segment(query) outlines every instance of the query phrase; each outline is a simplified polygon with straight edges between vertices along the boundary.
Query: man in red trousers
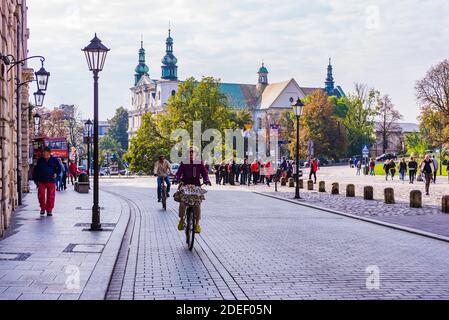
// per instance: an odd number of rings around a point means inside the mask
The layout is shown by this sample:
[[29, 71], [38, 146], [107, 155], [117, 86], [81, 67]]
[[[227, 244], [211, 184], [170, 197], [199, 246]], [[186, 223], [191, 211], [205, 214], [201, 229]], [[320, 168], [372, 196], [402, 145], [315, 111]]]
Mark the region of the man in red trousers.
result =
[[55, 157], [51, 156], [51, 152], [50, 148], [46, 147], [44, 149], [43, 157], [39, 158], [36, 166], [34, 170], [34, 179], [38, 187], [38, 197], [41, 209], [40, 214], [43, 215], [47, 212], [47, 216], [52, 216], [52, 212], [54, 207], [56, 186], [56, 177], [61, 173], [61, 167], [58, 161]]

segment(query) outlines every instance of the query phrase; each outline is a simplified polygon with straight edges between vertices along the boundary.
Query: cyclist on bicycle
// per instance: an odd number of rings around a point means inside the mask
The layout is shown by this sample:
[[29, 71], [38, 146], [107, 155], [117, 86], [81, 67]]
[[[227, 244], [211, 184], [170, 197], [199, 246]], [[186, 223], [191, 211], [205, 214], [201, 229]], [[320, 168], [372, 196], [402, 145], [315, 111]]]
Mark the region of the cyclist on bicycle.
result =
[[[190, 159], [189, 163], [185, 163], [181, 162], [180, 167], [179, 167], [174, 180], [176, 182], [181, 182], [185, 185], [194, 185], [200, 187], [201, 183], [200, 179], [203, 179], [204, 184], [211, 185], [206, 168], [203, 162], [196, 160], [197, 152], [195, 148], [189, 148], [189, 155]], [[186, 210], [186, 205], [180, 201], [179, 210], [179, 214], [180, 220], [178, 224], [178, 230], [182, 231], [184, 228], [184, 218]], [[199, 204], [193, 207], [196, 218], [196, 224], [195, 233], [200, 233], [201, 229], [199, 223], [201, 216], [201, 208]]]
[[167, 186], [166, 192], [166, 196], [169, 197], [170, 187], [170, 180], [169, 176], [172, 172], [171, 171], [171, 165], [169, 161], [165, 159], [164, 155], [160, 155], [159, 160], [155, 162], [154, 167], [154, 175], [157, 176], [157, 192], [158, 202], [161, 202], [162, 192], [162, 182], [164, 179]]

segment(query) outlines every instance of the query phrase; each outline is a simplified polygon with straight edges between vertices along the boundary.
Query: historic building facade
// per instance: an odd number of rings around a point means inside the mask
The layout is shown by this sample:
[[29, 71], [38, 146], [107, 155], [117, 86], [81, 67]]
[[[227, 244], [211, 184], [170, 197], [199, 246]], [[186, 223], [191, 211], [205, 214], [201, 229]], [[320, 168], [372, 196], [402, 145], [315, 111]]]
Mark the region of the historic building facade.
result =
[[128, 112], [129, 116], [128, 135], [129, 139], [134, 135], [141, 126], [142, 116], [146, 113], [150, 112], [154, 114], [162, 111], [170, 96], [175, 95], [180, 82], [177, 76], [177, 59], [174, 55], [173, 50], [173, 40], [170, 29], [166, 42], [166, 55], [162, 58], [161, 75], [161, 80], [151, 79], [149, 72], [150, 70], [145, 61], [145, 50], [142, 42], [139, 51], [139, 63], [135, 69], [134, 82], [134, 86], [130, 89], [132, 93], [132, 106]]
[[[340, 86], [335, 86], [333, 75], [333, 69], [330, 58], [327, 68], [327, 75], [324, 82], [324, 87], [301, 87], [294, 78], [278, 83], [269, 83], [268, 68], [263, 64], [257, 72], [258, 76], [257, 84], [220, 83], [220, 89], [227, 97], [228, 107], [238, 109], [245, 109], [251, 112], [253, 119], [253, 129], [257, 130], [270, 128], [278, 125], [280, 116], [284, 110], [291, 110], [291, 103], [299, 98], [303, 98], [315, 90], [323, 90], [330, 96], [343, 97], [345, 93]], [[129, 127], [128, 134], [130, 139], [140, 128], [143, 114], [150, 112], [154, 114], [162, 111], [170, 96], [176, 94], [180, 81], [177, 76], [177, 60], [173, 53], [173, 40], [170, 31], [166, 43], [166, 54], [162, 60], [162, 69], [161, 80], [150, 79], [149, 68], [145, 62], [145, 50], [142, 43], [139, 52], [139, 63], [135, 69], [134, 86], [130, 89], [132, 93], [132, 105], [129, 111]]]
[[[22, 177], [22, 184], [21, 188], [23, 192], [28, 192], [28, 169], [29, 147], [29, 97], [27, 84], [19, 88], [19, 111], [17, 107], [17, 99], [15, 78], [20, 84], [33, 78], [33, 70], [29, 68], [25, 64], [14, 67], [8, 72], [9, 67], [0, 59], [0, 160], [1, 164], [0, 173], [0, 237], [8, 226], [11, 214], [18, 205], [18, 195], [17, 176], [20, 169]], [[1, 0], [0, 5], [0, 55], [13, 55], [17, 61], [26, 58], [28, 53], [27, 42], [30, 33], [27, 27], [27, 9], [25, 0]]]

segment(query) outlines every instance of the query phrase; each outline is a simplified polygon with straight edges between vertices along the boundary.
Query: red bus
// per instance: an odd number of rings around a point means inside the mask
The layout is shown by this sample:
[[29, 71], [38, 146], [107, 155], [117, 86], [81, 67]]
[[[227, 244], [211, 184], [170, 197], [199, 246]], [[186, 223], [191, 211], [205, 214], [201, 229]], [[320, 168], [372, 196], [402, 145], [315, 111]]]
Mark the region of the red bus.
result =
[[51, 155], [55, 157], [60, 158], [63, 160], [68, 160], [69, 154], [67, 142], [66, 138], [55, 138], [39, 137], [34, 139], [33, 146], [33, 165], [37, 164], [37, 159], [43, 155], [43, 151], [44, 147], [48, 146], [51, 150]]

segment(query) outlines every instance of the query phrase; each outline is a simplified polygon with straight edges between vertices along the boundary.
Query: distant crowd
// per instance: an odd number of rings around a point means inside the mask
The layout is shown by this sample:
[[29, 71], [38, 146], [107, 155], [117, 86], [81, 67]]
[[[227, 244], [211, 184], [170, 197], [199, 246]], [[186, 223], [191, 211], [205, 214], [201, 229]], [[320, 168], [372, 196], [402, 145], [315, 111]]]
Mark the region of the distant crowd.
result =
[[[436, 183], [437, 174], [439, 166], [439, 163], [435, 156], [426, 155], [424, 159], [418, 164], [416, 157], [411, 156], [409, 161], [402, 157], [397, 164], [394, 159], [386, 159], [383, 165], [383, 170], [385, 174], [385, 180], [388, 181], [389, 179], [394, 180], [397, 171], [398, 172], [399, 180], [405, 182], [407, 174], [408, 172], [408, 180], [411, 185], [417, 180], [421, 180], [425, 182], [426, 186], [426, 194], [429, 195], [429, 187], [431, 182]], [[362, 160], [355, 159], [353, 162], [351, 158], [350, 162], [350, 166], [356, 168], [356, 175], [360, 175], [362, 167]], [[375, 176], [375, 169], [376, 163], [374, 159], [370, 159], [369, 164], [368, 162], [369, 175]], [[449, 173], [449, 161], [447, 164], [447, 170]]]
[[[263, 162], [259, 160], [255, 160], [250, 163], [245, 158], [242, 163], [238, 163], [234, 160], [221, 162], [214, 165], [212, 170], [215, 175], [217, 185], [234, 185], [238, 184], [242, 185], [261, 184], [266, 184], [269, 186], [273, 181], [277, 181], [282, 177], [286, 178], [295, 177], [297, 173], [295, 161], [289, 160], [283, 157], [278, 169], [274, 169], [274, 164], [271, 162]], [[318, 169], [318, 160], [314, 158], [310, 160], [310, 168], [309, 179], [314, 178], [316, 184], [316, 173]]]

